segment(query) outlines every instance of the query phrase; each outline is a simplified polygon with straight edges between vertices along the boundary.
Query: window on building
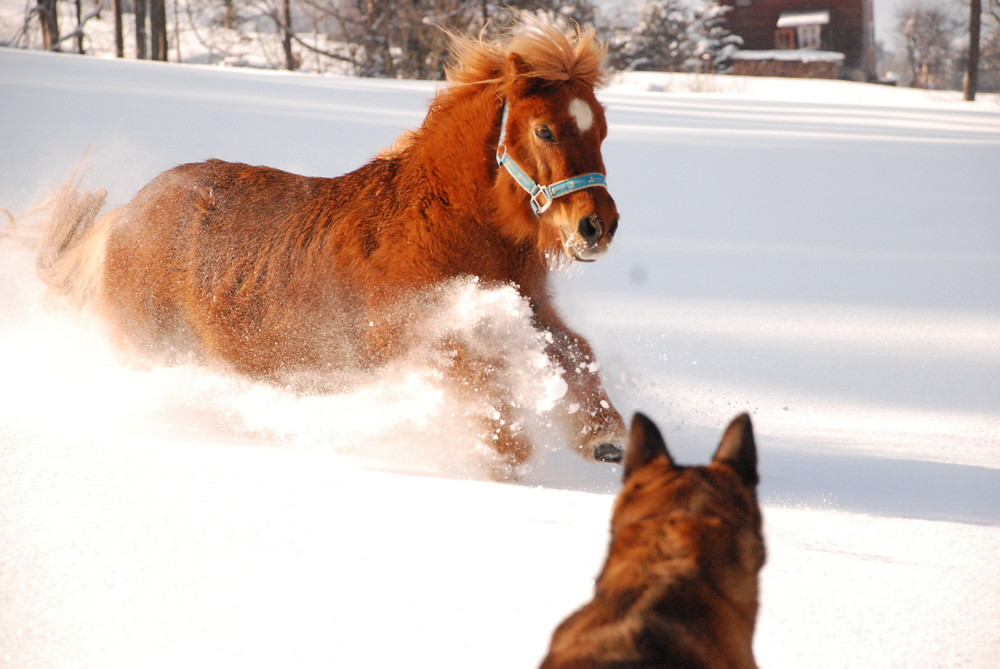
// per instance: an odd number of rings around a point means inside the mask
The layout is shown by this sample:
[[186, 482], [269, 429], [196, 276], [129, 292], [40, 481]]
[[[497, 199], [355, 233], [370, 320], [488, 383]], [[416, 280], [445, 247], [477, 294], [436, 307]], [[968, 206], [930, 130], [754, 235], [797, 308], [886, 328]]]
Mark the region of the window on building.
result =
[[775, 48], [781, 50], [788, 50], [796, 48], [795, 40], [796, 32], [792, 29], [778, 29], [775, 33]]
[[799, 48], [806, 49], [820, 49], [821, 45], [821, 27], [818, 24], [798, 27], [798, 40]]
[[777, 20], [775, 36], [776, 48], [783, 48], [818, 49], [822, 48], [822, 27], [830, 24], [830, 10], [812, 10], [810, 11], [794, 11], [782, 12]]

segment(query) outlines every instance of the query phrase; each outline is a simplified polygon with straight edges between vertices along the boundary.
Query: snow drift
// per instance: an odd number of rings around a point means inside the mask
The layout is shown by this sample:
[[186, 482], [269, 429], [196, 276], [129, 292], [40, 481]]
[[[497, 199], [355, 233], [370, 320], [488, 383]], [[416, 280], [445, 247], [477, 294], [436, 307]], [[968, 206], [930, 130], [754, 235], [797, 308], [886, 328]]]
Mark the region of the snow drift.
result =
[[[993, 565], [1000, 546], [1000, 312], [1000, 239], [997, 232], [1000, 108], [990, 96], [968, 106], [943, 96], [836, 82], [712, 81], [637, 74], [602, 93], [612, 127], [605, 151], [610, 187], [622, 209], [622, 226], [610, 256], [556, 279], [560, 308], [595, 346], [611, 393], [622, 410], [642, 409], [658, 421], [679, 461], [705, 462], [732, 414], [751, 411], [759, 444], [768, 551], [755, 653], [762, 667], [991, 666], [1000, 650], [1000, 577]], [[192, 366], [140, 369], [122, 362], [93, 321], [52, 308], [43, 298], [30, 251], [6, 236], [0, 248], [0, 659], [12, 667], [302, 666], [382, 667], [416, 662], [446, 667], [531, 667], [541, 659], [553, 626], [587, 598], [604, 555], [609, 510], [620, 471], [583, 462], [549, 436], [520, 484], [490, 483], [464, 414], [484, 410], [441, 388], [430, 348], [334, 397], [303, 396]], [[0, 50], [1, 206], [19, 217], [61, 181], [89, 148], [87, 187], [108, 187], [112, 205], [127, 199], [155, 174], [175, 164], [212, 156], [331, 176], [356, 166], [421, 119], [434, 85], [216, 70]], [[506, 341], [524, 379], [525, 421], [547, 436], [546, 410], [560, 402], [559, 374], [548, 366], [512, 292], [461, 283], [428, 328]]]

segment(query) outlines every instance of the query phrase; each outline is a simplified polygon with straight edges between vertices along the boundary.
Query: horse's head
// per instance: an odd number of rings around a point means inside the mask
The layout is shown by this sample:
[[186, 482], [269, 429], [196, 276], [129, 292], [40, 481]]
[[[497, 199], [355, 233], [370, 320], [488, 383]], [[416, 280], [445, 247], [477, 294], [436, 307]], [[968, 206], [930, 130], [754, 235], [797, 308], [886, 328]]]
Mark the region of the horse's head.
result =
[[498, 155], [501, 167], [497, 178], [506, 195], [537, 230], [539, 245], [546, 250], [560, 250], [576, 261], [594, 261], [605, 254], [617, 229], [619, 215], [614, 201], [606, 188], [601, 146], [607, 134], [607, 123], [602, 105], [597, 100], [591, 83], [579, 80], [553, 81], [532, 75], [531, 69], [518, 54], [509, 54], [499, 94], [504, 98]]
[[[593, 91], [607, 79], [603, 65], [607, 51], [592, 28], [566, 27], [544, 14], [514, 11], [514, 24], [499, 42], [453, 35], [448, 80], [452, 85], [438, 100], [432, 111], [445, 109], [447, 103], [477, 95], [481, 103], [493, 105], [496, 111], [488, 136], [496, 138], [496, 155], [499, 165], [493, 186], [495, 198], [489, 203], [505, 233], [523, 242], [534, 242], [551, 260], [563, 256], [582, 261], [593, 261], [605, 254], [618, 225], [618, 211], [606, 187], [601, 145], [607, 133], [605, 114]], [[475, 106], [476, 114], [449, 131], [459, 137], [484, 119], [483, 106]]]

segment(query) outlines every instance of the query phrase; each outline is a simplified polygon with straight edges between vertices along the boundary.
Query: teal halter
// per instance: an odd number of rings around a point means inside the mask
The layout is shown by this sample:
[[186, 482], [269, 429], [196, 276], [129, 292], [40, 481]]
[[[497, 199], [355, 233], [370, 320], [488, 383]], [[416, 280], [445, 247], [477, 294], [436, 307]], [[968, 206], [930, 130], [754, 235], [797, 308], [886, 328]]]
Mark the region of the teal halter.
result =
[[501, 125], [496, 157], [498, 165], [506, 169], [515, 180], [530, 196], [530, 203], [535, 215], [539, 216], [549, 208], [555, 198], [580, 190], [593, 187], [607, 188], [605, 175], [596, 172], [588, 173], [560, 181], [550, 185], [539, 185], [525, 172], [509, 154], [506, 149], [505, 140], [508, 118], [509, 102], [505, 101], [502, 114]]

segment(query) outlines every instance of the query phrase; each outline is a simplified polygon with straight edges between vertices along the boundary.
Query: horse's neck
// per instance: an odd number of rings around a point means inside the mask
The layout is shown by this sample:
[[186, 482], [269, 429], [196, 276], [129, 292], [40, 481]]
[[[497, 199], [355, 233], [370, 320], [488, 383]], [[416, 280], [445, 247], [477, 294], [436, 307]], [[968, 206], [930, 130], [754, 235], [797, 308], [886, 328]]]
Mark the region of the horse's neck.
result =
[[427, 180], [428, 187], [447, 192], [449, 201], [454, 205], [488, 211], [491, 201], [490, 192], [496, 175], [495, 146], [498, 138], [500, 105], [495, 93], [484, 87], [469, 87], [466, 91], [451, 89], [440, 94], [428, 116], [410, 155], [408, 168], [419, 170]]
[[[447, 236], [451, 268], [464, 273], [474, 273], [489, 281], [516, 283], [525, 295], [536, 297], [544, 293], [548, 267], [533, 238], [523, 239], [511, 233], [508, 221], [501, 220], [494, 187], [498, 166], [495, 158], [500, 129], [501, 104], [494, 86], [469, 86], [440, 93], [421, 129], [401, 140], [402, 148], [389, 152], [392, 168], [382, 170], [383, 186], [397, 198], [400, 209], [415, 202], [421, 206], [432, 203], [436, 210], [427, 222], [435, 227], [437, 236]], [[423, 234], [413, 229], [400, 234]]]

